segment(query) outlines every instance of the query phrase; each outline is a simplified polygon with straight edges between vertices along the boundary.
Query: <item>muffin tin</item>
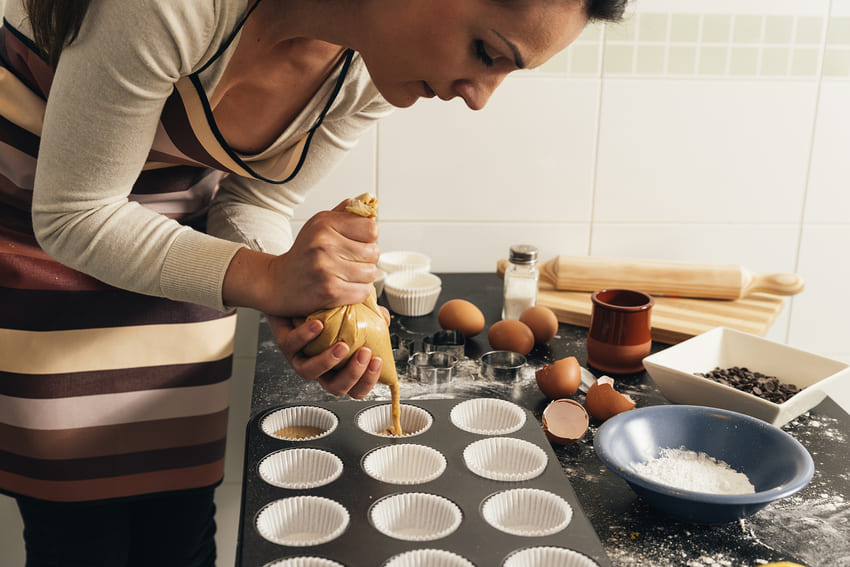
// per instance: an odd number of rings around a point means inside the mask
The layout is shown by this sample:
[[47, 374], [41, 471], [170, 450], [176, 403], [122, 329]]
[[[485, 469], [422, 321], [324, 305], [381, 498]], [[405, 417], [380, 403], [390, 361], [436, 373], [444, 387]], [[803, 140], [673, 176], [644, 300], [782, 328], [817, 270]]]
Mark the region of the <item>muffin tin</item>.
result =
[[[539, 424], [528, 411], [506, 400], [479, 398], [469, 400], [447, 399], [403, 401], [401, 417], [406, 436], [392, 437], [381, 434], [389, 421], [389, 402], [336, 401], [275, 407], [256, 416], [248, 425], [242, 503], [242, 521], [237, 562], [240, 567], [266, 567], [272, 565], [341, 565], [345, 567], [375, 567], [427, 565], [540, 566], [611, 567], [609, 560]], [[328, 429], [301, 439], [282, 439], [273, 433], [290, 425], [306, 425]]]

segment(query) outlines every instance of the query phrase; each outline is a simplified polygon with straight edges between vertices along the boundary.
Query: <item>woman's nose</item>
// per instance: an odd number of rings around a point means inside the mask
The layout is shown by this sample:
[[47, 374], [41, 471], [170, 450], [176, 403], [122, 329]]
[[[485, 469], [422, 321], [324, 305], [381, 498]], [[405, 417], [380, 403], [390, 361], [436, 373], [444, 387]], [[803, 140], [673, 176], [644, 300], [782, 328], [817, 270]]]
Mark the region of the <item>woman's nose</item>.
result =
[[507, 75], [504, 71], [499, 73], [493, 73], [474, 79], [462, 79], [455, 82], [453, 86], [455, 91], [465, 102], [470, 110], [480, 110], [484, 108], [490, 97]]

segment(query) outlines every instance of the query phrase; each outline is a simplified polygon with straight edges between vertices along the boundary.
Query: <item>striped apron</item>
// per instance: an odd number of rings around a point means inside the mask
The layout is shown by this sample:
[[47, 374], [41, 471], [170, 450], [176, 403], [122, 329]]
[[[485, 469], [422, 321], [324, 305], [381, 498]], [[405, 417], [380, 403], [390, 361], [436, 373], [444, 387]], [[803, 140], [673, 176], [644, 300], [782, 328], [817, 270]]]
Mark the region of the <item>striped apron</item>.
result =
[[[55, 501], [89, 501], [216, 485], [223, 477], [235, 316], [206, 307], [137, 294], [114, 288], [54, 261], [41, 250], [34, 237], [30, 216], [32, 191], [43, 113], [53, 72], [38, 55], [31, 41], [8, 24], [0, 30], [0, 492]], [[131, 200], [202, 230], [206, 209], [224, 174], [251, 176], [282, 184], [295, 176], [305, 158], [309, 142], [342, 85], [353, 54], [349, 50], [340, 69], [335, 88], [314, 127], [287, 150], [263, 162], [246, 163], [228, 147], [215, 126], [199, 72], [180, 80], [166, 103], [147, 165], [131, 192]], [[218, 54], [228, 48], [236, 32]]]

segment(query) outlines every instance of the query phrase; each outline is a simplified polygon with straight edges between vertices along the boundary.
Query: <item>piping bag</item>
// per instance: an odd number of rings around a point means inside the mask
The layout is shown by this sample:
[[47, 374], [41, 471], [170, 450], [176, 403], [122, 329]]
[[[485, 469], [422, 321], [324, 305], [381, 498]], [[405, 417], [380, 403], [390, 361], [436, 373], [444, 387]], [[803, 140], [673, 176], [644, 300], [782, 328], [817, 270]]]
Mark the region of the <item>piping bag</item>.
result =
[[[374, 285], [369, 296], [361, 303], [336, 307], [317, 311], [305, 318], [296, 320], [297, 324], [316, 319], [321, 321], [324, 326], [320, 335], [301, 350], [307, 357], [319, 354], [338, 342], [345, 342], [350, 348], [348, 355], [336, 367], [341, 368], [360, 347], [365, 346], [383, 361], [379, 382], [389, 386], [392, 400], [392, 425], [387, 428], [387, 433], [391, 435], [403, 435], [400, 420], [400, 390], [388, 325], [378, 305]], [[350, 200], [346, 208], [347, 212], [370, 218], [376, 218], [378, 199], [367, 192]]]

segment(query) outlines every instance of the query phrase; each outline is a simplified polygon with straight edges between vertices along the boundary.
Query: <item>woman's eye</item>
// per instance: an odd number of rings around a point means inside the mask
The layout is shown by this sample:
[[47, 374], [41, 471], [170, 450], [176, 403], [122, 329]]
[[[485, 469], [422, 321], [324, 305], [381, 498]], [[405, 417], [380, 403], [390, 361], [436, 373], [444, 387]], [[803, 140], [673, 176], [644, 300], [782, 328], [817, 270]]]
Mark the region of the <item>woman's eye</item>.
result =
[[474, 40], [474, 46], [475, 54], [478, 59], [488, 67], [493, 66], [494, 60], [487, 52], [484, 42], [481, 40]]

